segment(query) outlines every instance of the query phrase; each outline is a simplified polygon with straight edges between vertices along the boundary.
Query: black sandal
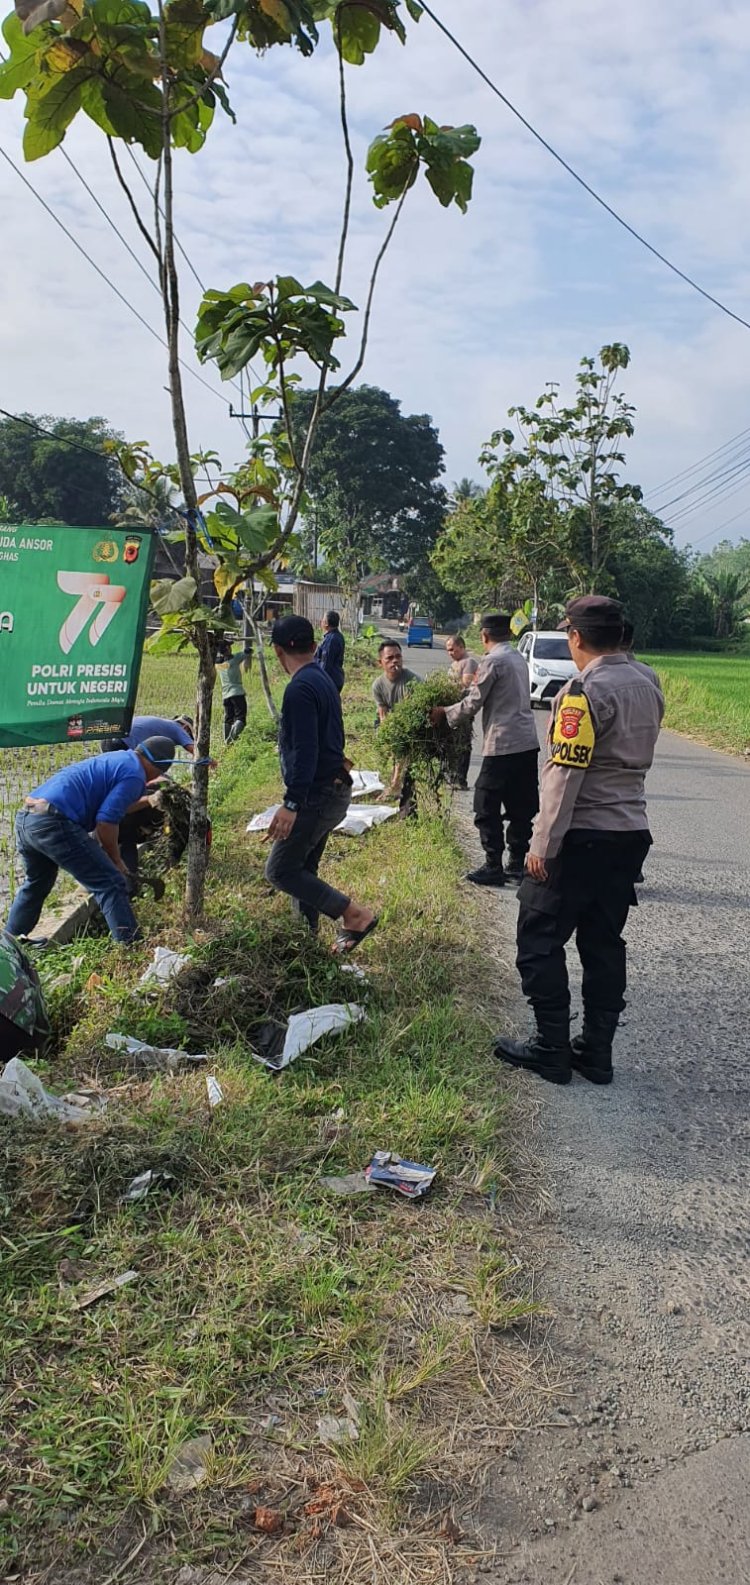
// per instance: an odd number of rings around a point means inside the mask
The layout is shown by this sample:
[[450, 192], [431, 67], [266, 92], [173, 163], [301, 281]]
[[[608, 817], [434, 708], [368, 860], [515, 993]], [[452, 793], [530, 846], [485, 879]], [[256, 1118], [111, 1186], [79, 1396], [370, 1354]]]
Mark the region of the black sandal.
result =
[[375, 916], [371, 922], [362, 930], [346, 929], [342, 930], [335, 939], [332, 949], [333, 955], [346, 955], [361, 943], [369, 935], [375, 930], [379, 922], [379, 916]]

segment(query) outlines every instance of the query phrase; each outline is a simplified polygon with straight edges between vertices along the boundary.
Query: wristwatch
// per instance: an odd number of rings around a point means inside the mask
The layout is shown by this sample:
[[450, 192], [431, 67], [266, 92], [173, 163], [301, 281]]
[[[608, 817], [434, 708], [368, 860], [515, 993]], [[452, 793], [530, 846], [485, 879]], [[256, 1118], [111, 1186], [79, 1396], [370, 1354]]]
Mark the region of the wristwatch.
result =
[[296, 813], [299, 811], [299, 804], [295, 801], [287, 797], [285, 797], [283, 801], [283, 807], [291, 812]]

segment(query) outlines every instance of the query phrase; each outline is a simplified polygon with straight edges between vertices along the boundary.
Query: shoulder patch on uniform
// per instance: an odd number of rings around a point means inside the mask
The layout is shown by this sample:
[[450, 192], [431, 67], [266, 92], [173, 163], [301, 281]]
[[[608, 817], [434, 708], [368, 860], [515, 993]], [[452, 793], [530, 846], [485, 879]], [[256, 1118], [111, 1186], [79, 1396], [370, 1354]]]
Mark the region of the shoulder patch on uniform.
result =
[[570, 690], [563, 696], [557, 709], [550, 747], [550, 759], [561, 766], [586, 770], [590, 764], [595, 744], [595, 731], [588, 700], [579, 685], [576, 691]]

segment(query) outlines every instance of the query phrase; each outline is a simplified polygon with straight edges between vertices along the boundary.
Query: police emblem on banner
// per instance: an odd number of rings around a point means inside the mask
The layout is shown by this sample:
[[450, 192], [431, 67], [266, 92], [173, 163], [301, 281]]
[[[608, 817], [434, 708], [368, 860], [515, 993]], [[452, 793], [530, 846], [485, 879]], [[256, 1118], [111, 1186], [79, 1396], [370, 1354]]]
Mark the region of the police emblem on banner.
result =
[[589, 703], [584, 693], [565, 693], [560, 703], [556, 714], [550, 749], [550, 758], [559, 765], [586, 770], [590, 764], [595, 744], [595, 733]]

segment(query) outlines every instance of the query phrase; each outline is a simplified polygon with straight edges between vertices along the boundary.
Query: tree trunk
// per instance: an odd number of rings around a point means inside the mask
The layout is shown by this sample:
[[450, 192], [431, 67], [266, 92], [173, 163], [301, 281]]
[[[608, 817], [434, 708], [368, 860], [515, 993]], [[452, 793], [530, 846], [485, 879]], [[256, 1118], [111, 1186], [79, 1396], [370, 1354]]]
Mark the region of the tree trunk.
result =
[[[164, 245], [161, 282], [167, 336], [171, 409], [181, 487], [186, 508], [186, 570], [195, 582], [198, 596], [201, 582], [196, 528], [197, 497], [191, 464], [179, 358], [179, 291], [174, 245], [172, 149], [166, 35], [163, 5], [159, 2], [159, 30], [163, 96], [162, 150], [164, 179]], [[208, 848], [208, 763], [195, 763], [193, 770], [192, 802], [187, 854], [186, 911], [191, 921], [199, 917], [203, 909]], [[205, 624], [196, 624], [195, 640], [199, 658], [196, 703], [195, 758], [199, 762], [210, 758], [211, 723], [215, 669], [209, 635]]]

